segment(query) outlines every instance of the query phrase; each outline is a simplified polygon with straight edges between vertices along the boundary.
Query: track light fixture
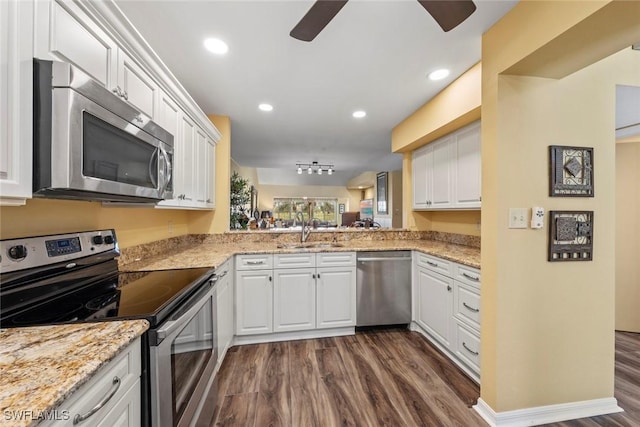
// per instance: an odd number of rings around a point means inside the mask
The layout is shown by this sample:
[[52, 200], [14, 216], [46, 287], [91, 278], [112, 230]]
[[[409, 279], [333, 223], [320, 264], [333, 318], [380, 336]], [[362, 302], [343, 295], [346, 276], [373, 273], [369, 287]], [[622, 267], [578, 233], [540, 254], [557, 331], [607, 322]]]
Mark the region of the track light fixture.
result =
[[315, 173], [318, 175], [322, 175], [323, 172], [327, 172], [328, 175], [332, 175], [335, 170], [334, 165], [324, 164], [319, 164], [316, 160], [315, 162], [305, 164], [305, 163], [296, 163], [297, 169], [297, 173], [302, 175], [303, 169], [307, 169], [307, 173], [310, 175]]

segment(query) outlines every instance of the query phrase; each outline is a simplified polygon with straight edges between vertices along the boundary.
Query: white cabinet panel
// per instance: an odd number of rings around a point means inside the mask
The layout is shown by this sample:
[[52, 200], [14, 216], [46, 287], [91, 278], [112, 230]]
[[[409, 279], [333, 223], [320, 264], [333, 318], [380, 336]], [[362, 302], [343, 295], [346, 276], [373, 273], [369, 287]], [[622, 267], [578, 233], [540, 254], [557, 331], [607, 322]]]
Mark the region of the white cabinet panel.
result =
[[84, 71], [107, 88], [114, 86], [115, 81], [116, 53], [118, 48], [115, 42], [76, 5], [69, 1], [53, 0], [51, 2], [37, 1], [36, 6], [42, 18], [39, 24], [46, 23], [46, 28], [37, 28], [36, 55], [43, 59], [56, 59], [71, 63]]
[[233, 280], [234, 274], [231, 268], [231, 261], [226, 261], [220, 268], [215, 270], [219, 280], [217, 286], [217, 318], [218, 342], [218, 358], [222, 357], [230, 345], [232, 341], [234, 333], [234, 317]]
[[480, 372], [480, 342], [479, 333], [470, 329], [468, 329], [460, 323], [457, 323], [455, 333], [455, 346], [454, 351], [457, 357], [458, 357], [476, 372]]
[[417, 272], [418, 288], [417, 286], [418, 300], [417, 308], [418, 310], [417, 321], [420, 325], [443, 345], [449, 348], [451, 341], [451, 333], [453, 286], [453, 280], [450, 278], [423, 268], [418, 268]]
[[117, 94], [133, 105], [139, 110], [150, 118], [156, 120], [156, 106], [159, 89], [158, 86], [148, 74], [120, 48], [117, 55], [118, 60], [117, 73], [117, 85], [111, 88]]
[[301, 330], [314, 329], [316, 325], [316, 276], [314, 268], [307, 268], [303, 269], [282, 269], [274, 271], [274, 332], [294, 331]]
[[330, 328], [355, 326], [356, 322], [356, 269], [353, 265], [352, 267], [326, 267], [317, 269], [317, 317], [316, 326], [318, 329], [323, 328]]
[[453, 146], [454, 152], [455, 175], [454, 179], [455, 187], [455, 199], [454, 203], [456, 207], [465, 208], [479, 208], [481, 201], [481, 155], [480, 132], [480, 124], [476, 123], [456, 133], [455, 138], [455, 142]]
[[431, 183], [432, 195], [430, 199], [429, 208], [447, 208], [452, 206], [452, 191], [453, 193], [452, 183], [451, 138], [446, 138], [433, 143], [433, 160], [431, 165], [427, 165], [427, 181], [431, 176]]
[[32, 175], [32, 139], [33, 91], [32, 87], [33, 65], [32, 43], [33, 37], [33, 3], [29, 1], [15, 0], [2, 0], [0, 4], [0, 205], [23, 205], [26, 199], [31, 197]]
[[216, 150], [216, 146], [214, 142], [209, 138], [207, 138], [206, 155], [207, 162], [206, 169], [206, 181], [207, 185], [206, 190], [206, 196], [205, 203], [206, 207], [211, 209], [215, 208], [215, 199], [216, 195], [215, 190], [215, 176]]
[[427, 162], [432, 163], [432, 147], [426, 146], [412, 152], [412, 171], [413, 193], [413, 209], [424, 209], [429, 207], [427, 202], [431, 192], [428, 187], [427, 176]]
[[249, 270], [236, 272], [235, 288], [236, 292], [236, 334], [240, 335], [261, 334], [273, 332], [273, 314], [272, 270]]

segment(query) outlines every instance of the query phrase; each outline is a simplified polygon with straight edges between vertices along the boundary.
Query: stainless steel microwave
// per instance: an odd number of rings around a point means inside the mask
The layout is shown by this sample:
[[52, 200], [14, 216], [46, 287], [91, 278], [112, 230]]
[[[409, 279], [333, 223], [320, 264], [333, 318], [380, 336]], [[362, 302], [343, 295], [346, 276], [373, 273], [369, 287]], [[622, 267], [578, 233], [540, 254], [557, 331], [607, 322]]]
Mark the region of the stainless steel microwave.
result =
[[34, 137], [33, 196], [40, 197], [125, 202], [140, 202], [151, 203], [172, 198], [173, 188], [172, 180], [173, 136], [140, 112], [79, 69], [67, 63], [34, 59]]

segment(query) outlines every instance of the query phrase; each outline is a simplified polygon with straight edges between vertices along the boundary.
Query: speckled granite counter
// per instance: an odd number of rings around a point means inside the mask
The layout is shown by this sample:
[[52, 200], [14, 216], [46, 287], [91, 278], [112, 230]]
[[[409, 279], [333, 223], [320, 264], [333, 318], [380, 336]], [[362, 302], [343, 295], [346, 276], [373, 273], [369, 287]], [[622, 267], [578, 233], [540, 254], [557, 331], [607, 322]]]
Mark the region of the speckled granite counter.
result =
[[306, 248], [302, 249], [288, 248], [278, 248], [282, 243], [274, 242], [195, 243], [188, 247], [172, 252], [159, 255], [143, 256], [131, 263], [119, 266], [121, 270], [126, 271], [160, 270], [167, 269], [205, 267], [218, 267], [233, 255], [240, 254], [274, 253], [317, 252], [360, 251], [405, 250], [416, 250], [445, 259], [476, 268], [480, 268], [480, 249], [473, 247], [431, 240], [407, 239], [409, 240], [361, 240], [343, 241], [337, 242], [342, 246], [327, 248]]
[[[37, 425], [38, 414], [53, 410], [83, 384], [90, 380], [93, 375], [148, 329], [149, 325], [146, 320], [133, 320], [21, 328], [0, 330], [0, 377], [2, 381], [0, 392], [0, 425], [23, 426]], [[20, 413], [27, 419], [18, 420], [9, 415]]]

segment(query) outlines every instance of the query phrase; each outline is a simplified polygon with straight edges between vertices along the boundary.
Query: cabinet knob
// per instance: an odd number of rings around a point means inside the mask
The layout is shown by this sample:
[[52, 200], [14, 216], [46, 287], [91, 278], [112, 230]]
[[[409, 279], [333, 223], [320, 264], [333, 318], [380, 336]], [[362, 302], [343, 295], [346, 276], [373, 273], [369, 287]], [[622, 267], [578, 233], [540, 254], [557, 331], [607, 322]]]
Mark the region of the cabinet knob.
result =
[[272, 280], [272, 276], [268, 276], [270, 277], [268, 279], [270, 283]]
[[447, 285], [447, 291], [451, 291], [452, 289], [453, 288], [449, 285]]

